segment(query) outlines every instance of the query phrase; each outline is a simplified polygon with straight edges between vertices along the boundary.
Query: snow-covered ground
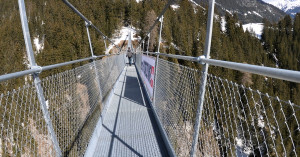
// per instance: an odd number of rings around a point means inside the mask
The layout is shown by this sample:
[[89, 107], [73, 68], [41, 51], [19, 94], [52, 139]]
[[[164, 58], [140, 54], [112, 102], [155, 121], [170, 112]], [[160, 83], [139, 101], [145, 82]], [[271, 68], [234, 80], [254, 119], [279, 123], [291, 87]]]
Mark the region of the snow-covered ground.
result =
[[177, 4], [173, 4], [175, 5], [171, 5], [171, 6], [173, 10], [177, 10], [180, 6]]
[[248, 24], [244, 24], [243, 27], [244, 31], [248, 30], [250, 32], [255, 33], [256, 37], [260, 39], [263, 31], [263, 23], [250, 23]]
[[33, 40], [36, 50], [35, 54], [36, 53], [37, 54], [41, 52], [44, 48], [44, 41], [42, 38], [41, 42], [38, 35], [36, 38], [35, 36]]
[[[243, 26], [243, 30], [245, 31], [247, 30], [252, 33], [254, 33], [256, 37], [260, 39], [263, 31], [263, 23], [247, 23], [249, 24], [244, 24]], [[226, 22], [225, 17], [221, 17], [220, 21], [221, 27], [221, 29], [224, 33], [226, 30]], [[236, 25], [239, 26], [238, 22]]]
[[[195, 6], [200, 7], [205, 10], [205, 8], [200, 5], [193, 0], [189, 0], [189, 2], [193, 4]], [[170, 5], [174, 11], [178, 9], [179, 8], [181, 7], [177, 4], [172, 4], [174, 5]], [[194, 9], [194, 13], [198, 13], [196, 12], [198, 11], [196, 7], [192, 8]]]
[[201, 6], [193, 0], [189, 0], [189, 1], [197, 6]]
[[[115, 45], [117, 45], [121, 43], [121, 41], [128, 40], [129, 38], [126, 39], [126, 38], [131, 31], [131, 40], [139, 40], [141, 39], [140, 36], [137, 38], [135, 37], [136, 33], [136, 29], [134, 28], [126, 27], [122, 27], [120, 30], [113, 35], [115, 37], [111, 39], [113, 40], [111, 41], [113, 41]], [[106, 49], [105, 54], [108, 54], [110, 51], [114, 46], [113, 44], [109, 44], [108, 48]]]
[[222, 17], [221, 18], [221, 22], [220, 20], [221, 25], [221, 29], [224, 33], [226, 30], [226, 21], [224, 16]]
[[250, 12], [252, 11], [248, 11], [247, 13], [244, 13], [244, 17], [245, 16], [249, 15], [254, 14], [262, 18], [264, 17], [257, 12], [255, 11]]
[[253, 11], [254, 14], [262, 18], [263, 18], [262, 15], [261, 15], [255, 11]]

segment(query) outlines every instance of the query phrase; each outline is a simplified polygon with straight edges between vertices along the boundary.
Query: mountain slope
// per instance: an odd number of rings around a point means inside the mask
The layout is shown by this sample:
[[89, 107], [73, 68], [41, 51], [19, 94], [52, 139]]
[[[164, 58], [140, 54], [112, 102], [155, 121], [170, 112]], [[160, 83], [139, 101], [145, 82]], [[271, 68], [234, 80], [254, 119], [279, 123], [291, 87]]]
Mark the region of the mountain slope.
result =
[[[280, 20], [285, 14], [282, 10], [279, 9], [272, 5], [266, 3], [260, 0], [216, 0], [216, 8], [217, 6], [219, 12], [224, 15], [227, 11], [231, 14], [237, 14], [240, 21], [245, 24], [246, 23], [258, 23], [262, 22], [264, 18], [268, 19], [269, 21], [276, 22]], [[199, 4], [203, 1], [201, 0], [195, 0]]]
[[263, 1], [276, 7], [282, 10], [288, 14], [292, 15], [290, 16], [295, 16], [296, 14], [296, 13], [300, 12], [300, 0], [263, 0]]

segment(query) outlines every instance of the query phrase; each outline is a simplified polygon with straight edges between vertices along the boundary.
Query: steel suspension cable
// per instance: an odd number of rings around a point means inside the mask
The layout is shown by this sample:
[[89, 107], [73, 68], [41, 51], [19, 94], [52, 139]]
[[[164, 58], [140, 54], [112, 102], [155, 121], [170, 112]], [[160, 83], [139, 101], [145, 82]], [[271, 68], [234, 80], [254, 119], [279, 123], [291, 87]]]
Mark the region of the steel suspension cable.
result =
[[99, 29], [89, 20], [75, 7], [67, 0], [62, 0], [69, 8], [73, 10], [73, 12], [74, 12], [82, 19], [86, 22], [100, 34], [103, 36], [104, 40], [108, 40], [110, 42], [116, 47], [120, 50], [122, 49], [118, 46]]
[[175, 2], [174, 0], [169, 0], [167, 4], [166, 4], [164, 8], [158, 17], [155, 21], [154, 23], [147, 32], [146, 35], [143, 39], [141, 39], [138, 45], [140, 46], [143, 41], [145, 41], [145, 39], [146, 39], [148, 34], [150, 34], [156, 25], [159, 21], [160, 19], [165, 13], [171, 4]]

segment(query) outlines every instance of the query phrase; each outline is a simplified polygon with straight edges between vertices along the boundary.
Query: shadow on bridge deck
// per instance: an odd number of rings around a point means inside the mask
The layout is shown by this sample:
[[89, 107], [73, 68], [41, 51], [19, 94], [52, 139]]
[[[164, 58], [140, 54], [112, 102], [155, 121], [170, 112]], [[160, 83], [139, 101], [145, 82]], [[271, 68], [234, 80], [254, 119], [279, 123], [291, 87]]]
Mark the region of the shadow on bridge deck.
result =
[[120, 77], [119, 82], [117, 82], [116, 88], [111, 102], [104, 118], [99, 140], [98, 141], [94, 156], [111, 156], [115, 157], [128, 156], [147, 156], [151, 157], [156, 156], [168, 156], [166, 148], [160, 133], [153, 114], [149, 105], [145, 99], [137, 75], [136, 70], [134, 66], [127, 66]]

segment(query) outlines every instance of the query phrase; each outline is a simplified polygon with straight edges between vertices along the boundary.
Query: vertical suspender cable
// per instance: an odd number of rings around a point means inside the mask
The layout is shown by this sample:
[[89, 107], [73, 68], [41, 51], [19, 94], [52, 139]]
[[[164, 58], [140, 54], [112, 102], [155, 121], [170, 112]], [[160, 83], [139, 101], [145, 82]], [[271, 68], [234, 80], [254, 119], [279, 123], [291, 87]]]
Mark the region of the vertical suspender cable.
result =
[[157, 78], [158, 66], [159, 56], [160, 50], [159, 50], [160, 48], [161, 36], [163, 21], [163, 17], [162, 15], [160, 22], [161, 20], [160, 32], [159, 36], [158, 51], [156, 55], [155, 69], [154, 78], [154, 83], [153, 98], [153, 103], [154, 107], [156, 105], [155, 102], [156, 86]]
[[160, 20], [161, 23], [160, 30], [159, 38], [158, 49], [156, 56], [155, 68], [154, 79], [154, 83], [153, 98], [153, 106], [157, 105], [155, 103], [156, 88], [157, 84], [157, 75], [158, 69], [159, 55], [160, 51], [161, 35], [163, 23], [163, 15]]
[[[147, 34], [151, 33], [154, 28], [164, 14], [166, 12], [170, 5], [174, 3], [176, 1], [174, 0], [168, 0], [168, 3], [167, 3], [158, 17], [155, 21], [154, 23], [150, 28], [145, 34]], [[141, 39], [138, 45], [141, 45], [141, 42], [144, 41], [147, 36], [145, 36], [145, 37]]]
[[149, 47], [150, 41], [151, 33], [148, 34], [148, 38], [147, 51], [147, 55], [148, 57]]
[[[202, 74], [200, 87], [198, 104], [196, 118], [196, 123], [195, 123], [193, 139], [192, 146], [190, 154], [191, 157], [195, 157], [196, 156], [196, 152], [198, 141], [199, 134], [201, 121], [202, 117], [203, 107], [204, 103], [204, 99], [207, 80], [208, 67], [209, 65], [208, 64], [204, 64], [202, 68]], [[211, 43], [213, 26], [214, 10], [215, 0], [210, 0], [209, 3], [208, 17], [207, 24], [207, 32], [206, 37], [205, 50], [204, 52], [205, 58], [209, 58], [210, 57]]]
[[[94, 58], [93, 61], [93, 63], [95, 71], [96, 78], [99, 90], [99, 97], [101, 101], [102, 99], [102, 95], [101, 86], [100, 79], [99, 77], [97, 68], [95, 60], [97, 58]], [[95, 57], [93, 50], [92, 43], [89, 30], [89, 27], [91, 23], [85, 22], [87, 32], [89, 43], [91, 54], [92, 57]]]
[[[43, 90], [39, 76], [39, 73], [35, 73], [33, 74], [34, 82], [35, 86], [39, 102], [40, 102], [41, 109], [43, 113], [44, 118], [47, 125], [47, 129], [54, 146], [55, 151], [57, 156], [62, 156], [62, 152], [59, 146], [58, 140], [54, 130], [48, 109], [46, 105], [46, 101], [44, 95]], [[30, 65], [31, 68], [35, 68], [39, 67], [36, 63], [32, 46], [29, 30], [28, 23], [25, 6], [24, 0], [18, 0], [21, 21], [24, 38], [26, 47], [27, 54], [29, 59]]]

